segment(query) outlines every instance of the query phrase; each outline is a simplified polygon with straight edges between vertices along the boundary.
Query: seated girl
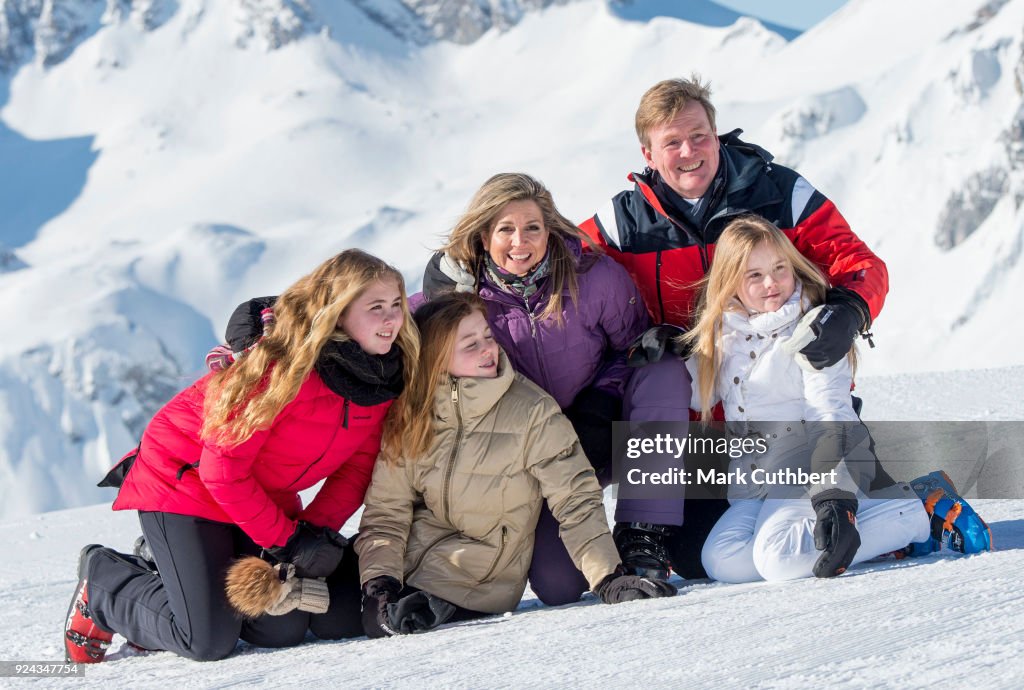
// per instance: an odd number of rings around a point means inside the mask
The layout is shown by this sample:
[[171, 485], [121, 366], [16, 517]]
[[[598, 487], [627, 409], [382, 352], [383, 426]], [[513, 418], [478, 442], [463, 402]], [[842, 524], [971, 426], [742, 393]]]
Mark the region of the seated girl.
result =
[[[681, 338], [694, 349], [688, 364], [695, 383], [694, 404], [708, 421], [714, 403], [721, 399], [729, 432], [759, 442], [759, 451], [733, 461], [730, 470], [745, 477], [749, 483], [730, 485], [730, 507], [716, 524], [703, 547], [702, 560], [710, 578], [730, 582], [836, 576], [855, 564], [930, 538], [929, 515], [922, 502], [906, 484], [896, 484], [868, 495], [876, 466], [870, 436], [851, 406], [852, 356], [820, 371], [799, 365], [791, 342], [804, 313], [824, 301], [827, 284], [816, 266], [800, 254], [780, 230], [760, 217], [746, 216], [733, 221], [720, 236], [711, 270], [705, 280], [696, 326]], [[817, 473], [817, 480], [794, 485], [785, 470]], [[750, 482], [767, 476], [788, 478], [774, 484]]]
[[668, 583], [625, 574], [608, 529], [600, 487], [571, 426], [551, 397], [514, 370], [492, 336], [482, 299], [470, 293], [452, 293], [438, 297], [418, 309], [415, 317], [423, 343], [417, 377], [399, 399], [385, 429], [381, 458], [375, 468], [356, 544], [364, 596], [363, 624], [369, 637], [424, 631], [443, 622], [514, 610], [524, 591], [533, 550], [534, 530], [545, 498], [559, 524], [561, 537], [577, 567], [584, 573], [593, 591], [608, 603], [676, 594]]

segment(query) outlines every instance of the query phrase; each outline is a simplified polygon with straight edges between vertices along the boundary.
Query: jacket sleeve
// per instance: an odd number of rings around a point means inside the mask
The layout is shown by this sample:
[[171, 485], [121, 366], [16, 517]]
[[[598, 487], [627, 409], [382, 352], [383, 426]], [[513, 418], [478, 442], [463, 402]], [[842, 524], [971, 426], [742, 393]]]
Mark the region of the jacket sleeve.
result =
[[417, 493], [413, 486], [412, 461], [403, 458], [399, 463], [378, 462], [374, 468], [372, 481], [366, 495], [366, 504], [361, 519], [359, 535], [354, 547], [359, 561], [361, 584], [375, 577], [387, 575], [395, 578], [400, 582], [404, 582], [404, 561]]
[[635, 283], [623, 267], [606, 257], [600, 257], [600, 265], [591, 270], [603, 269], [600, 275], [600, 288], [603, 292], [600, 313], [600, 324], [608, 339], [608, 348], [604, 363], [595, 378], [593, 386], [621, 398], [632, 373], [626, 362], [626, 354], [629, 347], [650, 325], [649, 316], [642, 297]]
[[278, 296], [265, 296], [251, 299], [238, 305], [229, 318], [225, 333], [225, 341], [234, 352], [240, 352], [253, 345], [263, 333], [262, 311], [275, 305]]
[[532, 409], [526, 447], [527, 469], [538, 481], [542, 493], [559, 525], [559, 535], [576, 566], [582, 571], [591, 587], [596, 587], [604, 577], [613, 572], [620, 562], [618, 553], [609, 531], [600, 488], [592, 468], [582, 451], [576, 433], [553, 399], [545, 395]]
[[335, 530], [340, 530], [342, 526], [356, 511], [362, 505], [369, 485], [380, 446], [382, 431], [382, 427], [367, 438], [346, 462], [328, 477], [314, 499], [301, 513], [299, 518], [317, 526], [325, 526]]
[[874, 456], [870, 449], [870, 437], [852, 407], [850, 388], [852, 377], [849, 361], [845, 357], [836, 364], [820, 371], [811, 372], [801, 369], [804, 387], [804, 416], [811, 445], [811, 472], [826, 474], [835, 469], [834, 478], [810, 487], [811, 499], [828, 489], [837, 489], [855, 494], [870, 485], [875, 469]]
[[452, 259], [443, 252], [435, 252], [425, 268], [423, 280], [423, 301], [427, 301], [445, 292], [476, 292], [476, 279], [468, 267]]
[[792, 238], [794, 244], [800, 252], [823, 268], [831, 285], [844, 287], [857, 293], [868, 306], [872, 319], [876, 318], [882, 309], [888, 289], [888, 274], [886, 266], [851, 229], [846, 220], [831, 201], [812, 188], [801, 178], [802, 184], [813, 190], [809, 201], [795, 226]]
[[[690, 377], [691, 385], [691, 398], [689, 404], [690, 408], [698, 411], [701, 409], [703, 401], [701, 395], [699, 385], [699, 359], [695, 356], [691, 356], [684, 361], [685, 368]], [[709, 408], [712, 408], [720, 402], [721, 398], [719, 394], [718, 386], [716, 381], [716, 385], [712, 387], [712, 395]]]
[[252, 467], [259, 452], [272, 430], [272, 426], [267, 429], [255, 432], [246, 442], [232, 446], [223, 446], [208, 442], [203, 445], [198, 470], [200, 479], [213, 498], [230, 518], [257, 544], [265, 548], [284, 545], [295, 529], [297, 523], [289, 518], [271, 498], [260, 483], [253, 476]]

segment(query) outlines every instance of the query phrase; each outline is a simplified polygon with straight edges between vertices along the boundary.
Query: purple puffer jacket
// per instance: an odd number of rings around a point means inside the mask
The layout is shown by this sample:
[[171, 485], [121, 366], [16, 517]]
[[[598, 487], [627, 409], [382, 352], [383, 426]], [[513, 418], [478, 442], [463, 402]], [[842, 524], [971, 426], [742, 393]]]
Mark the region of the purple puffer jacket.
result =
[[[553, 318], [541, 320], [537, 317], [545, 309], [551, 290], [551, 279], [544, 279], [540, 289], [528, 299], [503, 291], [492, 283], [484, 271], [478, 280], [478, 294], [487, 303], [488, 319], [496, 340], [509, 356], [515, 370], [525, 375], [551, 395], [564, 410], [585, 387], [592, 386], [621, 398], [631, 371], [625, 363], [625, 350], [649, 326], [649, 317], [641, 296], [630, 276], [617, 262], [602, 254], [584, 253], [578, 239], [566, 242], [577, 259], [578, 305], [574, 305], [567, 288], [562, 299], [562, 325]], [[442, 254], [436, 254], [428, 265], [424, 279], [424, 291], [428, 297], [453, 288], [454, 282], [438, 268]], [[414, 306], [423, 301], [416, 296], [410, 300]]]

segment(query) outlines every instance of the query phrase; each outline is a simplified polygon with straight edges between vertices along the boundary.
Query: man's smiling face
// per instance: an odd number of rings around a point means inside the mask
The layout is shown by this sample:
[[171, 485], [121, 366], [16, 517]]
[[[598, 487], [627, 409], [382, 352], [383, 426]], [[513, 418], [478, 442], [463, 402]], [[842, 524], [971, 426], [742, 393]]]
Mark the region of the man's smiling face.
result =
[[720, 158], [718, 138], [700, 102], [691, 101], [672, 119], [664, 124], [650, 128], [648, 133], [649, 147], [642, 146], [641, 149], [648, 166], [657, 171], [669, 186], [684, 198], [693, 199], [700, 198], [709, 188], [716, 175]]

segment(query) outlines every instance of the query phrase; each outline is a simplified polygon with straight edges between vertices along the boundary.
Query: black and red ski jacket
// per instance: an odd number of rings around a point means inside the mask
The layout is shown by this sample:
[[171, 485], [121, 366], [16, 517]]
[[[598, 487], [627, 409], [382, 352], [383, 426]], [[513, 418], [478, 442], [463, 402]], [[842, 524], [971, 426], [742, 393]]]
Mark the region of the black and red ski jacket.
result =
[[889, 287], [886, 266], [851, 229], [834, 204], [795, 171], [772, 163], [773, 156], [762, 148], [739, 140], [739, 129], [722, 136], [720, 165], [727, 165], [725, 183], [714, 195], [700, 228], [687, 218], [669, 215], [653, 190], [653, 171], [628, 175], [636, 187], [619, 193], [594, 216], [580, 224], [581, 230], [628, 270], [643, 295], [654, 322], [689, 327], [694, 315], [697, 282], [708, 272], [717, 239], [730, 220], [745, 213], [755, 213], [780, 227], [800, 252], [820, 267], [832, 286], [853, 290], [866, 302], [873, 320], [881, 310]]

